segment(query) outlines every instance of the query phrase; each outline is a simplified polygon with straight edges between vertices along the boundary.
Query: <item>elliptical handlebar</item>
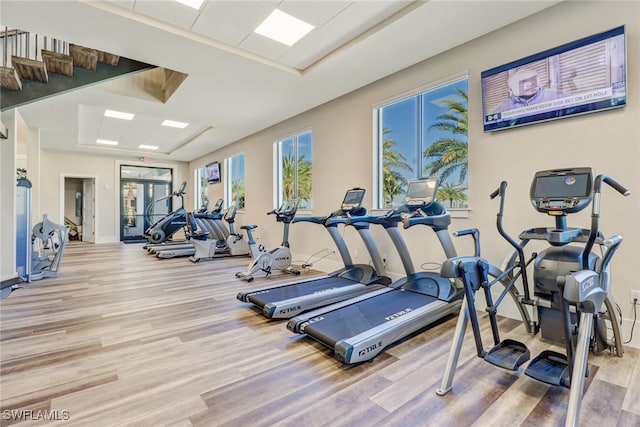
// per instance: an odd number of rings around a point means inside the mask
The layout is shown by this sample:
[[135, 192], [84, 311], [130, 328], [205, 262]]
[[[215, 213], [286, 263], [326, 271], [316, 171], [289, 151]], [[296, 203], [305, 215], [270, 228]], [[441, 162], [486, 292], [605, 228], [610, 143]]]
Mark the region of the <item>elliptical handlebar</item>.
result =
[[518, 254], [518, 260], [520, 267], [524, 293], [524, 297], [526, 301], [530, 301], [530, 293], [526, 269], [527, 263], [524, 253], [523, 247], [508, 234], [504, 228], [503, 224], [504, 206], [506, 193], [506, 189], [508, 185], [507, 181], [502, 181], [498, 189], [490, 194], [490, 199], [495, 199], [498, 195], [500, 199], [499, 209], [496, 220], [496, 224], [499, 234], [515, 249]]
[[476, 228], [469, 229], [465, 229], [456, 231], [452, 234], [457, 237], [463, 237], [461, 236], [471, 235], [473, 239], [474, 243], [474, 256], [479, 257], [481, 256], [480, 235], [480, 231]]
[[622, 185], [609, 176], [607, 175], [601, 174], [596, 177], [594, 185], [594, 193], [601, 193], [601, 183], [604, 182], [606, 183], [617, 191], [624, 196], [629, 196], [632, 192], [626, 188]]
[[624, 196], [629, 196], [632, 192], [626, 188], [608, 175], [600, 174], [595, 178], [594, 183], [592, 210], [592, 216], [590, 234], [582, 255], [582, 266], [584, 270], [589, 269], [588, 259], [596, 239], [599, 233], [600, 203], [602, 188], [602, 182], [607, 184], [618, 192]]

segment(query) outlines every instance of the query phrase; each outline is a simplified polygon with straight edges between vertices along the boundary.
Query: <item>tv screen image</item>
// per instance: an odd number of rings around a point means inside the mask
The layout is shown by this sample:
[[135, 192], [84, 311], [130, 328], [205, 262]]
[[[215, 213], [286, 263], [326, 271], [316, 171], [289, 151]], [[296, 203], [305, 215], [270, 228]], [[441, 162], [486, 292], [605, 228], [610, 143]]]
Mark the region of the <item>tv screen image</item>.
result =
[[619, 107], [626, 105], [626, 54], [624, 25], [616, 28], [571, 42], [555, 48], [496, 67], [481, 73], [482, 96], [484, 119], [484, 131], [492, 131]]
[[212, 162], [205, 166], [207, 181], [210, 183], [217, 183], [221, 182], [221, 170], [219, 162]]

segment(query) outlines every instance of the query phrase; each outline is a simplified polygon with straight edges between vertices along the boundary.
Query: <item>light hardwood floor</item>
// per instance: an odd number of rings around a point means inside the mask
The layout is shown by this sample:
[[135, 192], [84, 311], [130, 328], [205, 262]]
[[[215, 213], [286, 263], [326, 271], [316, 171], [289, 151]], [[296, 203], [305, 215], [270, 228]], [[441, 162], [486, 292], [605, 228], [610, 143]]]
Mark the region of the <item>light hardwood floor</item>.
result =
[[[518, 373], [510, 373], [488, 365], [474, 355], [473, 342], [468, 333], [452, 392], [442, 398], [436, 395], [456, 321], [454, 317], [386, 351], [371, 362], [349, 367], [334, 359], [329, 350], [309, 338], [288, 332], [283, 321], [269, 321], [253, 308], [235, 299], [237, 291], [292, 277], [258, 279], [250, 284], [238, 281], [233, 274], [247, 265], [248, 259], [229, 259], [193, 264], [186, 259], [160, 260], [149, 256], [137, 245], [110, 244], [94, 245], [73, 242], [68, 245], [59, 277], [29, 283], [0, 302], [0, 356], [2, 425], [159, 426], [219, 426], [554, 426], [563, 424], [568, 395], [567, 389], [545, 385]], [[581, 426], [640, 426], [640, 351], [627, 347], [623, 359], [604, 354], [590, 358], [591, 374], [582, 406]], [[547, 346], [537, 338], [528, 337], [516, 320], [501, 319], [501, 326], [512, 337], [526, 340], [534, 355]], [[52, 422], [43, 420], [47, 415], [64, 419]]]

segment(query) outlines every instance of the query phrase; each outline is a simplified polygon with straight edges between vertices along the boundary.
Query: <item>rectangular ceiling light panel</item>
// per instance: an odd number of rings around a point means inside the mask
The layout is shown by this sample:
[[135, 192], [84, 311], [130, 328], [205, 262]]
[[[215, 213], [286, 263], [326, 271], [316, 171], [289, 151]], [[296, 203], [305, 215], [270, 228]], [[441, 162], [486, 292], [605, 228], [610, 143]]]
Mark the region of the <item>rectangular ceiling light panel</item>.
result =
[[197, 10], [199, 10], [202, 5], [204, 1], [205, 0], [174, 0], [177, 2]]
[[140, 149], [151, 150], [156, 150], [160, 147], [158, 146], [142, 144], [138, 146]]
[[104, 116], [107, 117], [116, 118], [126, 120], [131, 120], [134, 118], [134, 114], [130, 113], [121, 112], [112, 110], [105, 110]]
[[171, 127], [183, 129], [189, 125], [188, 123], [175, 121], [169, 120], [164, 120], [161, 125]]
[[269, 38], [286, 45], [290, 47], [316, 27], [277, 9], [275, 9], [253, 32]]
[[114, 146], [118, 145], [118, 141], [109, 140], [97, 139], [96, 142], [97, 144]]

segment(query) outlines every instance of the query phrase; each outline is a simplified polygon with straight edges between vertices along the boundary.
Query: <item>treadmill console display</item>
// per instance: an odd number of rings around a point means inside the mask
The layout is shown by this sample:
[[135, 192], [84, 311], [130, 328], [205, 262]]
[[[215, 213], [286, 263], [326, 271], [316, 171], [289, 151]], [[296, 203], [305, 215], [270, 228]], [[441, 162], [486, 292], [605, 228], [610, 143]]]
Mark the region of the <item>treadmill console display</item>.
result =
[[353, 211], [358, 209], [361, 207], [365, 194], [365, 189], [352, 189], [347, 191], [341, 206], [341, 209], [346, 212], [347, 211]]
[[539, 212], [546, 213], [553, 215], [563, 215], [580, 211], [590, 204], [592, 197], [593, 171], [589, 168], [576, 168], [574, 169], [552, 170], [537, 172], [532, 183], [530, 194], [531, 203]]
[[405, 204], [415, 206], [425, 206], [431, 204], [435, 199], [438, 187], [438, 182], [436, 178], [422, 178], [424, 179], [413, 180], [409, 182], [405, 199]]

